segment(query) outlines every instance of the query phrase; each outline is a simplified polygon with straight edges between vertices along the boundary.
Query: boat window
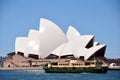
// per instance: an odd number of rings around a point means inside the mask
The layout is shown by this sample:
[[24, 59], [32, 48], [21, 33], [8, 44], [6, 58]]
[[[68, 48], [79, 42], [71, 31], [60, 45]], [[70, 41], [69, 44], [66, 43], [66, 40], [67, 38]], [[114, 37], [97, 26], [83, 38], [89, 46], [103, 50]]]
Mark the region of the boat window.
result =
[[79, 65], [84, 65], [82, 63]]
[[57, 61], [56, 63], [52, 63], [52, 65], [58, 65]]
[[74, 63], [71, 65], [76, 65]]
[[78, 64], [72, 63], [74, 64], [71, 65], [80, 65]]
[[93, 65], [96, 63], [91, 63]]
[[69, 64], [62, 64], [67, 66]]

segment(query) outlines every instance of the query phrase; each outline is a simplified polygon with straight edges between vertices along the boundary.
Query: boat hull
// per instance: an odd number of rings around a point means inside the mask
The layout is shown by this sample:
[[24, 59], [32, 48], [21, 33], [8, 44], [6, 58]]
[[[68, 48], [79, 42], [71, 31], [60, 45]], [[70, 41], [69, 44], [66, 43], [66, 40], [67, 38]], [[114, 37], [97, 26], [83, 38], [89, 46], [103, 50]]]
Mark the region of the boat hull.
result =
[[48, 68], [49, 67], [44, 67], [45, 72], [48, 73], [107, 73], [107, 67], [101, 67], [95, 68], [97, 67], [89, 68], [74, 68], [76, 67], [70, 68], [65, 68], [67, 67], [60, 68], [58, 67], [54, 68], [56, 67], [52, 68], [54, 67]]

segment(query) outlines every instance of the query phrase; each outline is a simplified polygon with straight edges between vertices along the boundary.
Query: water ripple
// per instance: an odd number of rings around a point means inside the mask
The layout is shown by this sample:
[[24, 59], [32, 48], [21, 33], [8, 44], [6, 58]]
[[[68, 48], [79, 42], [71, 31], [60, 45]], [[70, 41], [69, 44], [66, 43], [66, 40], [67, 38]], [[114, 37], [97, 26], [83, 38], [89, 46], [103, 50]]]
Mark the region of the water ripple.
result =
[[81, 73], [83, 74], [79, 73], [75, 74], [76, 73], [72, 74], [74, 73], [46, 73], [42, 70], [18, 70], [14, 71], [16, 70], [11, 71], [13, 70], [9, 70], [7, 71], [0, 71], [0, 80], [120, 80], [120, 71], [113, 71], [115, 70], [111, 71], [108, 71], [107, 74], [95, 74]]

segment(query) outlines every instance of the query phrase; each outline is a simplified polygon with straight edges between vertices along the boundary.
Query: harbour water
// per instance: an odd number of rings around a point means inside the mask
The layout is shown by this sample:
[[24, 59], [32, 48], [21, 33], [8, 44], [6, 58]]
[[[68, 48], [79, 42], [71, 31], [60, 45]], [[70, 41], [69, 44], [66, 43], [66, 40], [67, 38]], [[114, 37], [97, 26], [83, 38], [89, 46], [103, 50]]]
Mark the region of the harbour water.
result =
[[42, 70], [1, 70], [0, 73], [0, 80], [120, 80], [120, 70], [110, 70], [105, 74], [100, 74], [84, 73], [76, 73], [78, 74], [74, 73], [46, 73]]

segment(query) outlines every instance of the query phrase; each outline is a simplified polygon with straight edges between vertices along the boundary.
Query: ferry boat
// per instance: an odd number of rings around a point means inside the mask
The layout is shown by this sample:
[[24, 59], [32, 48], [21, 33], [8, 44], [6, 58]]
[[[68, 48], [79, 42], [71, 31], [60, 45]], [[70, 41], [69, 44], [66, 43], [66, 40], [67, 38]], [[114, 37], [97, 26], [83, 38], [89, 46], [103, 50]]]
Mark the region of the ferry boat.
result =
[[103, 66], [103, 63], [101, 61], [97, 60], [88, 61], [74, 60], [69, 60], [71, 61], [62, 62], [58, 61], [60, 62], [50, 62], [46, 64], [43, 68], [44, 69], [46, 73], [107, 73], [108, 67], [105, 63]]

